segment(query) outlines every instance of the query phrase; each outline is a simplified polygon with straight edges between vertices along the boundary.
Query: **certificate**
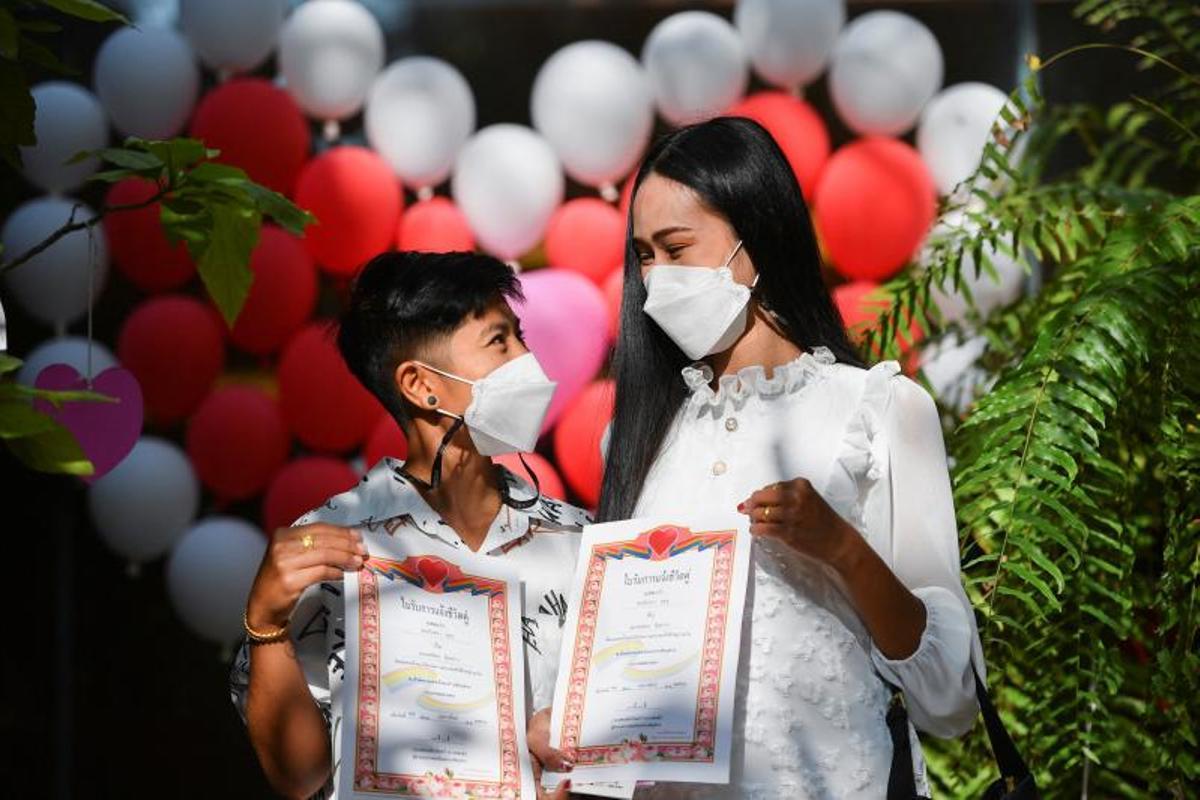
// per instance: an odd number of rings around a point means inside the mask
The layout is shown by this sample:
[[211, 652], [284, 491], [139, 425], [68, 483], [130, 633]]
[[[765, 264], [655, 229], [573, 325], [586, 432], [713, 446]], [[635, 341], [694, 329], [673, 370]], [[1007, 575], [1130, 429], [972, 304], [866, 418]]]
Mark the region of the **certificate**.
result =
[[573, 780], [641, 780], [728, 783], [734, 694], [750, 549], [748, 522], [744, 516], [732, 515], [698, 520], [632, 520], [588, 526], [584, 530], [566, 624], [551, 718], [551, 743], [574, 759]]
[[529, 798], [536, 797], [526, 743], [525, 692], [520, 630], [520, 580], [495, 559], [469, 555], [430, 543], [417, 552], [404, 552], [394, 539], [364, 532], [370, 556], [358, 573], [345, 573], [346, 629], [345, 689], [338, 791], [339, 798], [420, 797]]

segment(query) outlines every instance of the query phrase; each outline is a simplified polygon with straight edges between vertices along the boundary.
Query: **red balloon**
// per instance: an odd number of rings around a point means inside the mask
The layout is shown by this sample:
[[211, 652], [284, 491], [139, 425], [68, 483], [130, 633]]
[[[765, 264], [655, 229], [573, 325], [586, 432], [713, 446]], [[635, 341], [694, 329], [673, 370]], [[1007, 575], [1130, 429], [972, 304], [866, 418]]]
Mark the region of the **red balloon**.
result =
[[300, 171], [307, 159], [311, 144], [309, 127], [300, 109], [286, 91], [261, 78], [235, 78], [217, 86], [202, 98], [195, 111], [190, 128], [190, 135], [204, 141], [206, 146], [221, 150], [218, 161], [243, 169], [254, 181], [283, 194], [290, 194]]
[[322, 505], [327, 499], [351, 489], [358, 483], [359, 478], [347, 463], [339, 459], [319, 456], [298, 458], [289, 463], [276, 473], [265, 494], [262, 510], [264, 529], [269, 535], [277, 529], [289, 526], [301, 516], [309, 511]]
[[403, 198], [399, 183], [386, 162], [370, 149], [354, 146], [339, 146], [326, 151], [308, 163], [297, 178], [295, 197], [297, 204], [313, 213], [319, 222], [308, 227], [303, 240], [307, 249], [320, 266], [336, 276], [350, 277], [370, 258], [392, 246], [403, 205]]
[[610, 325], [610, 336], [614, 342], [618, 338], [622, 302], [624, 279], [624, 268], [622, 264], [612, 271], [604, 281], [602, 288], [609, 311]]
[[200, 479], [219, 499], [226, 501], [244, 500], [255, 496], [266, 488], [274, 474], [283, 466], [288, 454], [289, 438], [276, 402], [262, 390], [246, 386], [231, 385], [216, 389], [204, 401], [189, 422], [186, 434], [186, 450]]
[[[858, 330], [851, 331], [853, 336], [857, 337], [862, 329], [875, 328], [879, 316], [890, 307], [890, 301], [886, 298], [869, 298], [870, 294], [878, 289], [880, 285], [867, 281], [856, 281], [835, 286], [831, 293], [848, 331], [862, 325]], [[896, 341], [902, 351], [907, 351], [915, 341], [919, 341], [923, 334], [920, 328], [914, 321], [910, 320], [910, 325], [906, 335], [907, 341], [896, 334]]]
[[811, 198], [821, 171], [829, 157], [831, 147], [829, 134], [823, 120], [815, 109], [803, 100], [781, 91], [763, 91], [746, 97], [728, 111], [729, 115], [746, 117], [758, 122], [769, 131], [786, 156], [806, 198]]
[[556, 210], [549, 221], [545, 238], [545, 248], [548, 261], [554, 266], [577, 271], [598, 284], [602, 283], [615, 264], [623, 261], [626, 229], [624, 218], [612, 205], [598, 198], [585, 197], [568, 201]]
[[[188, 282], [197, 269], [182, 241], [173, 246], [167, 240], [160, 221], [160, 204], [156, 202], [143, 208], [109, 212], [104, 218], [105, 231], [111, 255], [119, 271], [138, 288], [147, 293], [157, 293], [177, 288]], [[105, 205], [111, 207], [143, 203], [157, 192], [157, 186], [154, 182], [140, 178], [127, 178], [112, 185], [106, 194]]]
[[917, 251], [935, 218], [936, 196], [934, 184], [917, 151], [904, 142], [886, 137], [872, 136], [852, 142], [835, 152], [820, 177], [814, 197], [814, 217], [826, 249], [837, 271], [851, 280], [882, 280], [895, 274]]
[[[537, 477], [540, 491], [542, 495], [561, 500], [566, 500], [566, 491], [563, 483], [552, 463], [537, 453], [523, 453], [523, 457], [529, 467]], [[500, 464], [532, 485], [533, 482], [516, 452], [491, 457], [493, 462]]]
[[401, 460], [407, 459], [408, 447], [406, 438], [402, 430], [390, 414], [385, 413], [378, 420], [368, 436], [364, 451], [364, 460], [369, 469], [377, 464], [383, 457], [387, 456]]
[[259, 242], [252, 254], [250, 266], [255, 276], [245, 303], [230, 334], [231, 343], [245, 351], [257, 355], [267, 355], [282, 346], [313, 312], [317, 296], [317, 278], [315, 266], [298, 238], [275, 226], [263, 225]]
[[471, 251], [475, 249], [474, 237], [466, 217], [450, 199], [443, 197], [435, 197], [419, 202], [401, 214], [397, 234], [397, 249], [408, 251], [439, 252]]
[[173, 423], [192, 414], [209, 392], [224, 366], [224, 337], [222, 323], [215, 309], [201, 301], [190, 297], [173, 295], [149, 299], [138, 306], [126, 320], [119, 333], [117, 346], [119, 361], [137, 377], [142, 389], [148, 418], [159, 424]]
[[610, 380], [600, 380], [589, 385], [572, 401], [555, 427], [553, 441], [556, 460], [569, 487], [589, 506], [595, 506], [599, 499], [603, 468], [600, 445], [604, 430], [612, 417], [614, 401], [614, 383]]
[[278, 370], [280, 404], [287, 426], [303, 444], [317, 452], [340, 453], [361, 444], [383, 411], [377, 400], [363, 387], [349, 370], [335, 344], [333, 332], [324, 323], [310, 323], [292, 338], [283, 350]]

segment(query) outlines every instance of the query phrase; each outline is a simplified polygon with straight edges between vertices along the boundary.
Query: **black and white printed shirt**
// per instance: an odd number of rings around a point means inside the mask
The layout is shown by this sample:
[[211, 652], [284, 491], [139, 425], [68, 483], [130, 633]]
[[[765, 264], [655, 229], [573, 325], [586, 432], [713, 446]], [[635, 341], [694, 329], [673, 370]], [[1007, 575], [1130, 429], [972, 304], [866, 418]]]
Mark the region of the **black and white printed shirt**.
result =
[[[518, 569], [524, 586], [522, 621], [526, 666], [527, 712], [548, 707], [552, 700], [568, 593], [576, 562], [582, 527], [592, 519], [580, 508], [543, 496], [530, 509], [518, 509], [509, 503], [533, 496], [534, 490], [528, 483], [501, 466], [507, 488], [502, 505], [477, 554], [503, 558]], [[419, 547], [431, 539], [451, 548], [468, 549], [455, 530], [432, 509], [402, 471], [403, 461], [385, 457], [352, 489], [329, 499], [324, 505], [301, 516], [293, 525], [320, 522], [386, 533]], [[344, 678], [345, 639], [343, 586], [341, 581], [315, 584], [303, 593], [291, 618], [291, 636], [310, 691], [330, 728], [334, 770], [322, 790], [313, 796], [316, 800], [333, 800], [340, 761], [341, 690]], [[249, 649], [244, 639], [230, 669], [230, 697], [244, 720], [249, 678]]]

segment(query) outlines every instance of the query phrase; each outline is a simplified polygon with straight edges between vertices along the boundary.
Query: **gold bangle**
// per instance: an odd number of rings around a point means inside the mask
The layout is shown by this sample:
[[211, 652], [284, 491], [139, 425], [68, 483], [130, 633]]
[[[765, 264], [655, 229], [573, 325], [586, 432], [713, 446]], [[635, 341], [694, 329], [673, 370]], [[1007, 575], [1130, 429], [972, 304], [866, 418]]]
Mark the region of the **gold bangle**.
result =
[[255, 643], [271, 643], [279, 641], [287, 637], [289, 632], [287, 624], [270, 633], [264, 633], [257, 631], [250, 626], [248, 619], [248, 614], [245, 609], [243, 612], [243, 626], [249, 640]]

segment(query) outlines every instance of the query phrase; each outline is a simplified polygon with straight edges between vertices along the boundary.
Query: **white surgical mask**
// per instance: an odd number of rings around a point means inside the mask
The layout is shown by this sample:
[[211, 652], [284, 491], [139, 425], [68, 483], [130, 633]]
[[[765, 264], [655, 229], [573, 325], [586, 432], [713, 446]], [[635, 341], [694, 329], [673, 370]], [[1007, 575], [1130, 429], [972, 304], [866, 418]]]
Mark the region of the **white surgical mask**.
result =
[[501, 365], [480, 379], [472, 381], [421, 362], [415, 362], [447, 378], [471, 385], [472, 400], [462, 415], [440, 408], [435, 409], [441, 413], [463, 421], [479, 453], [488, 456], [514, 452], [529, 452], [533, 450], [557, 384], [549, 379], [532, 353], [527, 353]]
[[644, 279], [647, 295], [643, 309], [688, 357], [695, 360], [728, 349], [744, 331], [747, 323], [747, 307], [753, 285], [747, 286], [736, 282], [728, 265], [743, 245], [741, 239], [720, 267], [687, 266], [660, 264], [652, 265]]

